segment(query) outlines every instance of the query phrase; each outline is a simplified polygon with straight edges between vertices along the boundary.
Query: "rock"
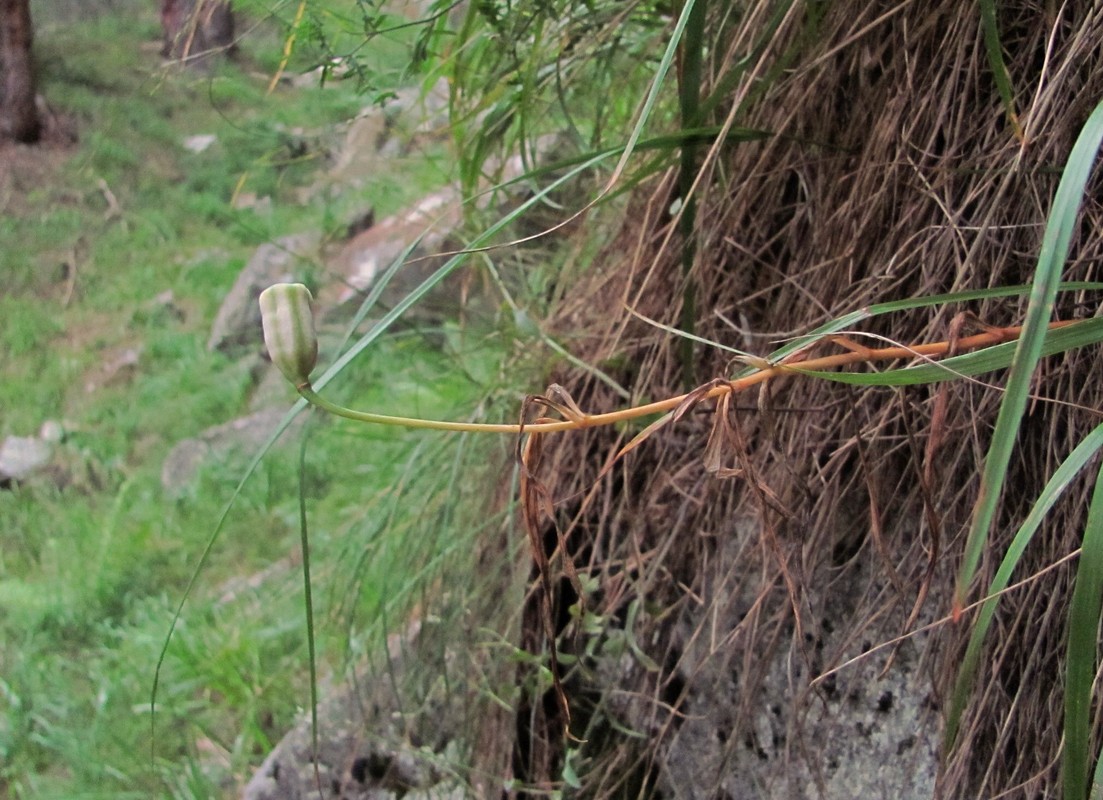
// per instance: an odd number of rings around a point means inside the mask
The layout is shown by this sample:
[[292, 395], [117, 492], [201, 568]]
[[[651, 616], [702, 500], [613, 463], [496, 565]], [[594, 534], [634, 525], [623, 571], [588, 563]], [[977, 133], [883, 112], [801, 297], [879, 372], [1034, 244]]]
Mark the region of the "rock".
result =
[[0, 484], [9, 484], [25, 480], [48, 465], [53, 454], [53, 446], [48, 442], [36, 437], [7, 436], [0, 446]]
[[104, 354], [102, 363], [90, 371], [85, 378], [84, 385], [85, 392], [90, 394], [107, 387], [118, 386], [128, 383], [135, 376], [143, 348], [139, 345], [116, 348]]
[[260, 215], [269, 215], [272, 210], [272, 199], [270, 195], [260, 196], [253, 192], [241, 192], [232, 199], [232, 207], [239, 210], [251, 210]]
[[[432, 255], [449, 249], [449, 237], [459, 224], [462, 212], [458, 189], [447, 187], [423, 198], [408, 209], [378, 222], [350, 239], [328, 264], [339, 279], [331, 286], [323, 289], [318, 296], [321, 313], [328, 314], [336, 311], [339, 317], [348, 316], [349, 310], [357, 308], [377, 279], [412, 242], [419, 242], [392, 280], [381, 300], [383, 307], [389, 307], [415, 288], [445, 262], [445, 257]], [[413, 309], [415, 316], [430, 308], [430, 316], [457, 314], [462, 306], [454, 276]]]
[[178, 303], [173, 291], [169, 289], [159, 293], [134, 311], [131, 322], [135, 325], [140, 325], [164, 327], [176, 323], [184, 322], [187, 317], [186, 310]]
[[183, 147], [191, 153], [198, 154], [203, 152], [211, 147], [217, 140], [217, 136], [213, 134], [200, 134], [187, 137], [183, 140]]
[[[261, 411], [208, 429], [196, 437], [183, 440], [174, 446], [163, 463], [161, 477], [162, 486], [170, 496], [180, 496], [192, 485], [203, 467], [217, 465], [243, 468], [250, 459], [274, 431], [286, 413], [286, 407]], [[291, 427], [298, 427], [306, 417], [302, 414]]]
[[[417, 243], [379, 298], [380, 307], [389, 309], [419, 286], [447, 261], [449, 252], [463, 247], [455, 235], [463, 220], [463, 203], [459, 187], [451, 185], [432, 192], [402, 211], [376, 222], [369, 211], [351, 222], [347, 230], [353, 234], [327, 262], [328, 271], [338, 279], [316, 292], [318, 317], [345, 321], [375, 286], [378, 278], [409, 245]], [[435, 326], [443, 320], [470, 314], [483, 315], [491, 310], [480, 306], [487, 295], [482, 286], [471, 282], [471, 272], [457, 271], [436, 286], [410, 310], [407, 321]], [[504, 206], [516, 203], [529, 190], [521, 183], [508, 186], [501, 192], [488, 192], [478, 203], [481, 208], [493, 204]], [[513, 181], [526, 171], [526, 162], [516, 157], [487, 166], [505, 182]], [[541, 163], [560, 146], [559, 136], [544, 136], [535, 143], [531, 158]], [[346, 142], [345, 153], [364, 152], [377, 155], [380, 145], [376, 129], [371, 127], [370, 140], [358, 147]], [[350, 137], [355, 130], [367, 131], [375, 117], [364, 117], [350, 129]]]
[[[778, 796], [795, 800], [848, 800], [852, 798], [935, 797], [941, 727], [929, 674], [919, 662], [924, 636], [913, 637], [894, 650], [885, 649], [831, 674], [814, 690], [807, 688], [811, 679], [869, 649], [871, 642], [889, 641], [899, 633], [899, 620], [888, 615], [870, 620], [858, 638], [852, 632], [856, 604], [853, 587], [869, 585], [868, 565], [854, 562], [849, 575], [815, 585], [823, 587], [809, 593], [806, 605], [817, 612], [806, 621], [803, 642], [768, 649], [754, 664], [730, 655], [735, 649], [714, 643], [734, 641], [746, 614], [761, 600], [754, 582], [733, 581], [740, 545], [737, 535], [720, 548], [715, 569], [702, 595], [710, 602], [700, 609], [687, 607], [674, 637], [683, 652], [679, 672], [686, 685], [686, 702], [680, 707], [681, 721], [658, 761], [659, 786], [665, 797], [694, 800], [724, 797], [733, 800], [769, 800]], [[751, 703], [742, 693], [746, 670], [763, 674]], [[646, 709], [624, 709], [646, 731]], [[755, 536], [754, 523], [746, 523], [740, 536]], [[933, 620], [926, 609], [915, 627]]]
[[313, 89], [324, 88], [338, 85], [340, 81], [355, 77], [355, 72], [349, 65], [346, 59], [339, 57], [331, 57], [328, 63], [306, 72], [291, 76], [285, 76], [286, 82], [291, 86], [298, 89]]
[[42, 423], [39, 432], [39, 439], [43, 442], [53, 446], [59, 444], [64, 440], [66, 433], [65, 429], [62, 423], [56, 420], [47, 420]]
[[326, 183], [333, 186], [359, 188], [374, 178], [381, 161], [408, 153], [414, 145], [444, 136], [448, 129], [449, 86], [442, 78], [427, 91], [415, 86], [400, 89], [385, 101], [363, 108], [358, 116], [347, 124], [343, 139], [336, 148], [333, 165], [328, 172]]
[[379, 148], [383, 143], [387, 128], [385, 116], [382, 109], [372, 108], [365, 110], [356, 118], [349, 123], [332, 168], [329, 174], [334, 184], [340, 186], [360, 187], [376, 172], [379, 161]]
[[[309, 713], [290, 731], [269, 755], [243, 790], [242, 800], [306, 800], [320, 797], [326, 800], [452, 800], [471, 796], [453, 776], [446, 765], [458, 762], [457, 740], [461, 716], [447, 689], [437, 680], [412, 691], [420, 696], [415, 702], [402, 703], [395, 688], [402, 687], [408, 691], [422, 680], [410, 673], [435, 674], [426, 666], [435, 659], [413, 642], [420, 627], [416, 622], [404, 636], [395, 637], [389, 649], [389, 666], [363, 674], [339, 690], [327, 690], [318, 709], [318, 747], [316, 760]], [[421, 649], [421, 657], [410, 652]]]
[[269, 360], [258, 355], [255, 362], [255, 367], [251, 370], [253, 386], [249, 399], [248, 410], [252, 413], [278, 408], [286, 410], [299, 399], [299, 395], [280, 371]]
[[265, 243], [258, 248], [240, 274], [220, 307], [215, 319], [207, 345], [209, 350], [228, 352], [247, 348], [258, 349], [262, 340], [260, 311], [257, 301], [262, 290], [275, 283], [301, 280], [306, 266], [313, 261], [322, 238], [318, 233], [304, 233], [284, 237], [273, 243]]
[[375, 215], [374, 208], [369, 207], [355, 214], [350, 220], [346, 226], [345, 233], [345, 240], [351, 239], [367, 230], [375, 225]]

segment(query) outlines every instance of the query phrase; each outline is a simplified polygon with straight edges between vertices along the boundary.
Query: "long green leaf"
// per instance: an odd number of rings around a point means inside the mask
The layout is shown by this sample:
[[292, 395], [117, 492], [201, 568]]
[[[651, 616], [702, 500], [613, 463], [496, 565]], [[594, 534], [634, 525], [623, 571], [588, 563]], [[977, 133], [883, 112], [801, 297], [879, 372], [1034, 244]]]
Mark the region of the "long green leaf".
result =
[[1006, 389], [985, 463], [979, 494], [958, 577], [955, 595], [955, 609], [965, 606], [965, 598], [988, 540], [989, 532], [996, 512], [1020, 421], [1027, 404], [1032, 377], [1047, 337], [1047, 330], [1085, 187], [1103, 136], [1103, 102], [1095, 109], [1083, 127], [1070, 155], [1059, 184], [1044, 234], [1026, 318], [1013, 358]]
[[[682, 306], [679, 325], [683, 331], [692, 334], [696, 326], [696, 298], [697, 288], [692, 269], [696, 258], [696, 220], [697, 198], [692, 191], [698, 177], [698, 144], [689, 142], [681, 148], [678, 187], [682, 207], [677, 219], [681, 235], [682, 285]], [[681, 48], [682, 54], [678, 79], [678, 90], [682, 130], [698, 127], [705, 27], [708, 0], [696, 0], [689, 15]], [[685, 391], [690, 391], [695, 383], [694, 347], [691, 338], [682, 338], [679, 354]]]
[[[875, 304], [846, 314], [830, 321], [806, 334], [797, 337], [768, 356], [769, 361], [778, 362], [795, 352], [812, 344], [816, 341], [832, 334], [847, 330], [867, 319], [894, 312], [956, 303], [1029, 294], [1032, 287], [1027, 284], [981, 290], [973, 290], [912, 298]], [[1058, 291], [1103, 290], [1103, 282], [1063, 282], [1058, 287]]]
[[[914, 366], [873, 373], [840, 372], [805, 370], [796, 365], [787, 369], [807, 376], [854, 385], [879, 386], [902, 386], [935, 383], [962, 377], [970, 377], [1008, 367], [1013, 363], [1018, 347], [1018, 340], [996, 345], [936, 362], [929, 362]], [[1043, 357], [1098, 343], [1103, 341], [1103, 318], [1093, 318], [1075, 324], [1046, 331], [1039, 354]]]
[[1070, 608], [1066, 668], [1063, 770], [1064, 800], [1083, 800], [1087, 795], [1087, 782], [1091, 758], [1090, 750], [1092, 685], [1096, 669], [1098, 647], [1097, 640], [1103, 596], [1103, 471], [1099, 471], [1088, 515]]
[[[765, 360], [775, 364], [795, 352], [829, 336], [849, 329], [861, 321], [877, 316], [903, 310], [971, 301], [1029, 294], [1031, 288], [1028, 284], [1008, 287], [943, 294], [877, 304], [845, 314], [815, 329], [809, 333], [798, 336], [781, 348], [771, 353]], [[689, 333], [673, 326], [664, 324], [629, 309], [636, 316], [648, 324], [669, 333], [743, 357], [753, 357], [753, 354], [725, 344]], [[1092, 290], [1103, 291], [1103, 282], [1064, 282], [1058, 287], [1059, 291], [1079, 291]], [[862, 379], [850, 380], [836, 373], [818, 372], [810, 369], [807, 374], [843, 382], [862, 383]], [[755, 372], [759, 367], [753, 366], [739, 373], [740, 377]], [[876, 385], [877, 381], [868, 381], [872, 385]]]
[[1005, 63], [998, 25], [995, 0], [979, 0], [984, 39], [987, 57], [1008, 119], [1017, 138], [1022, 139], [1023, 134], [1015, 107], [1014, 92], [1009, 72]]
[[1097, 759], [1095, 767], [1093, 771], [1092, 782], [1089, 796], [1091, 800], [1103, 800], [1103, 759]]
[[1051, 508], [1063, 495], [1069, 485], [1103, 446], [1103, 425], [1099, 425], [1085, 437], [1054, 472], [1012, 540], [996, 573], [987, 590], [988, 599], [980, 607], [950, 701], [944, 737], [944, 751], [948, 752], [954, 744], [962, 715], [972, 687], [983, 643], [992, 622], [998, 602], [997, 595], [1006, 588], [1022, 556]]

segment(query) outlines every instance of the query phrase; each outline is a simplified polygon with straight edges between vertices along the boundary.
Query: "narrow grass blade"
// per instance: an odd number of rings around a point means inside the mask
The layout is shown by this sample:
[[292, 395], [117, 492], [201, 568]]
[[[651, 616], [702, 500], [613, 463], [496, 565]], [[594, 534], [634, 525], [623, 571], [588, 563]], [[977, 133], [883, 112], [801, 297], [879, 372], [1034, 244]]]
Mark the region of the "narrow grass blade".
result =
[[1092, 686], [1096, 669], [1098, 649], [1097, 639], [1103, 596], [1103, 471], [1099, 471], [1088, 514], [1070, 608], [1066, 668], [1063, 773], [1064, 800], [1083, 800], [1087, 795], [1087, 781], [1090, 767]]
[[[749, 68], [758, 62], [768, 47], [777, 41], [777, 31], [790, 12], [793, 2], [778, 4], [751, 48], [732, 68], [715, 83], [708, 98], [701, 104], [700, 119], [707, 119], [720, 105], [729, 101], [740, 81], [743, 80]], [[750, 107], [756, 99], [770, 87], [779, 72], [791, 63], [794, 51], [800, 46], [799, 42], [788, 50], [770, 70], [766, 77], [757, 83], [743, 103], [744, 107]], [[810, 6], [805, 12], [809, 21], [816, 22], [812, 19], [823, 13]], [[815, 38], [815, 32], [809, 31], [811, 37]]]
[[974, 515], [957, 581], [954, 603], [954, 612], [959, 614], [987, 542], [990, 529], [996, 512], [1021, 418], [1025, 410], [1034, 371], [1041, 354], [1060, 281], [1087, 180], [1091, 172], [1103, 135], [1103, 103], [1099, 103], [1084, 125], [1069, 157], [1061, 178], [1045, 230], [1024, 326], [1013, 357], [1005, 394], [999, 410], [991, 444], [987, 453]]
[[1022, 141], [1024, 137], [1015, 107], [1014, 92], [1009, 72], [1004, 59], [998, 26], [996, 4], [995, 0], [979, 0], [980, 12], [987, 58], [1009, 122], [1017, 139]]
[[[697, 288], [692, 269], [696, 258], [696, 219], [697, 198], [692, 192], [698, 177], [697, 165], [700, 146], [690, 140], [681, 147], [678, 182], [680, 198], [683, 204], [678, 223], [681, 234], [682, 286], [682, 302], [680, 328], [691, 336], [696, 328], [696, 298]], [[695, 128], [699, 123], [699, 112], [705, 27], [708, 0], [696, 0], [689, 15], [682, 44], [678, 86], [682, 129]], [[686, 337], [681, 339], [679, 352], [684, 390], [688, 391], [696, 384], [695, 373], [693, 339]]]
[[318, 691], [313, 604], [310, 564], [310, 553], [305, 484], [305, 459], [308, 437], [304, 431], [300, 447], [298, 477], [300, 540], [304, 589], [304, 608], [306, 624], [311, 704], [311, 730], [312, 760], [317, 787], [320, 797], [322, 792], [318, 753]]
[[748, 358], [754, 358], [753, 354], [738, 349], [694, 334], [667, 324], [658, 321], [644, 315], [632, 309], [627, 309], [631, 314], [649, 325], [671, 334], [677, 336], [731, 353], [738, 356]]
[[654, 77], [637, 120], [630, 134], [620, 159], [606, 187], [606, 192], [613, 187], [623, 172], [642, 135], [643, 130], [657, 102], [663, 82], [674, 60], [688, 24], [693, 15], [697, 0], [684, 0], [679, 16], [670, 35], [668, 44], [654, 73]]
[[[938, 306], [955, 303], [1024, 295], [1028, 294], [1032, 287], [1028, 285], [1015, 286], [941, 294], [875, 304], [846, 314], [794, 339], [768, 356], [768, 361], [777, 362], [822, 338], [853, 327], [861, 321], [885, 314], [912, 309]], [[1062, 282], [1057, 291], [1103, 290], [1103, 282]]]
[[1099, 425], [1085, 437], [1054, 472], [1013, 538], [987, 591], [989, 598], [980, 607], [949, 704], [944, 739], [944, 751], [948, 752], [953, 746], [968, 697], [971, 691], [982, 647], [996, 610], [998, 600], [995, 596], [1008, 586], [1014, 571], [1048, 512], [1063, 495], [1072, 481], [1103, 446], [1103, 425]]
[[[798, 365], [788, 368], [802, 375], [853, 385], [876, 386], [903, 386], [933, 383], [964, 377], [971, 377], [1011, 366], [1019, 344], [1018, 340], [996, 345], [936, 362], [929, 362], [914, 366], [873, 373], [842, 372], [803, 370]], [[1092, 318], [1076, 324], [1047, 331], [1038, 355], [1042, 357], [1103, 342], [1103, 318]]]

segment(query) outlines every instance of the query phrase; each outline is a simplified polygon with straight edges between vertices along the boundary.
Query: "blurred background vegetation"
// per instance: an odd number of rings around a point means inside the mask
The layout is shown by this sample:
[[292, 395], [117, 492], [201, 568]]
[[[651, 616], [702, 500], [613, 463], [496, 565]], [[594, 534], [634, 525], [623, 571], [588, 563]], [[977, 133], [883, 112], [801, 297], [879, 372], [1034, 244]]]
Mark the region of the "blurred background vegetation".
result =
[[[396, 28], [365, 45], [361, 3], [314, 1], [296, 25], [296, 3], [236, 2], [237, 55], [203, 70], [184, 70], [162, 61], [157, 4], [140, 0], [34, 4], [38, 82], [56, 127], [41, 146], [4, 148], [0, 232], [0, 435], [32, 436], [50, 419], [68, 432], [54, 466], [64, 480], [34, 479], [0, 496], [0, 797], [38, 798], [231, 796], [310, 701], [299, 555], [297, 446], [270, 456], [246, 485], [192, 596], [168, 654], [160, 690], [156, 760], [149, 762], [149, 692], [158, 653], [191, 573], [242, 472], [242, 465], [208, 464], [184, 496], [168, 497], [160, 484], [161, 464], [174, 443], [247, 412], [255, 384], [248, 365], [205, 346], [216, 310], [255, 247], [291, 232], [314, 231], [338, 240], [352, 216], [368, 208], [382, 218], [458, 177], [446, 130], [430, 146], [386, 159], [361, 191], [330, 191], [324, 181], [342, 124], [399, 89], [427, 79], [410, 64], [422, 28], [373, 10], [378, 25]], [[419, 517], [439, 511], [441, 487], [469, 455], [453, 443], [396, 432], [316, 426], [304, 468], [312, 509], [321, 658], [338, 667], [369, 646], [370, 630], [350, 627], [402, 587], [370, 579], [424, 570], [400, 546]], [[358, 403], [437, 416], [467, 413], [480, 402], [491, 416], [502, 379], [496, 364], [512, 347], [499, 331], [468, 339], [410, 328], [382, 340], [348, 372], [342, 390]], [[342, 54], [355, 54], [355, 76], [295, 80]], [[186, 137], [212, 133], [217, 141], [201, 154], [184, 148]], [[406, 518], [399, 511], [412, 482], [421, 500]], [[269, 201], [251, 205], [233, 202], [247, 193]], [[418, 475], [441, 470], [445, 477], [417, 484]], [[270, 81], [282, 70], [286, 78], [269, 92]]]

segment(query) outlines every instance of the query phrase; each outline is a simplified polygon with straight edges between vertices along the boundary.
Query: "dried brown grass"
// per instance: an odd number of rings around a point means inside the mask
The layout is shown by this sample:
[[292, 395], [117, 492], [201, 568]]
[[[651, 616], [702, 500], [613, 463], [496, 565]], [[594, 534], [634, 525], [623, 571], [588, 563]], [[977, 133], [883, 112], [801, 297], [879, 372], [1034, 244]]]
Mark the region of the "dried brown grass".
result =
[[[630, 434], [595, 429], [547, 441], [538, 477], [557, 504], [544, 542], [549, 553], [563, 542], [577, 570], [598, 581], [586, 604], [611, 627], [623, 627], [658, 670], [633, 666], [612, 674], [599, 657], [567, 675], [576, 735], [587, 735], [584, 793], [593, 796], [642, 796], [661, 788], [668, 750], [705, 682], [728, 670], [739, 703], [727, 713], [728, 750], [743, 748], [777, 653], [788, 654], [795, 736], [809, 707], [824, 698], [808, 682], [862, 648], [944, 615], [1000, 393], [978, 382], [888, 391], [792, 379], [757, 397], [740, 396], [728, 415], [734, 432], [719, 453], [735, 478], [705, 467], [712, 410], [701, 408], [659, 433], [603, 476], [600, 470]], [[1103, 12], [1096, 3], [1000, 3], [1001, 30], [1026, 141], [1014, 138], [987, 65], [976, 5], [947, 1], [831, 4], [818, 23], [797, 3], [720, 109], [734, 124], [778, 133], [766, 141], [713, 148], [701, 170], [695, 269], [700, 335], [764, 355], [779, 340], [875, 301], [1029, 282], [1058, 175], [1077, 131], [1103, 92]], [[940, 797], [1053, 796], [1060, 739], [1063, 615], [1072, 575], [1066, 567], [1005, 597], [958, 748], [941, 764]], [[678, 342], [629, 314], [628, 309], [677, 326], [682, 282], [677, 224], [668, 214], [678, 182], [673, 171], [638, 191], [625, 223], [595, 268], [562, 302], [556, 324], [582, 358], [611, 372], [641, 400], [681, 392]], [[1096, 420], [1087, 412], [1037, 401], [1024, 425], [996, 540], [1003, 543], [1060, 460]], [[555, 704], [544, 702], [521, 723], [518, 773], [537, 785], [557, 780], [564, 746]], [[1092, 352], [1046, 360], [1034, 391], [1045, 397], [1098, 408], [1101, 387]], [[934, 709], [947, 694], [966, 631], [946, 624], [916, 641], [916, 667], [925, 675]], [[712, 81], [720, 80], [761, 35], [769, 4], [753, 2], [742, 20], [717, 14]], [[1052, 514], [1042, 544], [1028, 552], [1026, 570], [1039, 570], [1076, 548], [1087, 499], [1077, 491]], [[1085, 203], [1066, 278], [1100, 280], [1102, 210], [1097, 180]], [[945, 340], [956, 307], [898, 313], [863, 329], [899, 341]], [[617, 396], [587, 373], [567, 371], [556, 376], [586, 411], [620, 406]], [[575, 592], [565, 579], [556, 588], [562, 640], [584, 651], [588, 640], [566, 614]], [[991, 325], [1016, 324], [1026, 301], [976, 303], [969, 309]], [[818, 743], [799, 740], [784, 748], [784, 758], [818, 775]], [[697, 347], [698, 376], [731, 375], [724, 353]], [[1095, 315], [1093, 297], [1065, 295], [1057, 312], [1064, 317]], [[527, 646], [538, 651], [543, 637], [539, 614], [531, 613]], [[827, 625], [842, 644], [819, 651]], [[642, 740], [617, 732], [616, 725], [637, 730]]]

